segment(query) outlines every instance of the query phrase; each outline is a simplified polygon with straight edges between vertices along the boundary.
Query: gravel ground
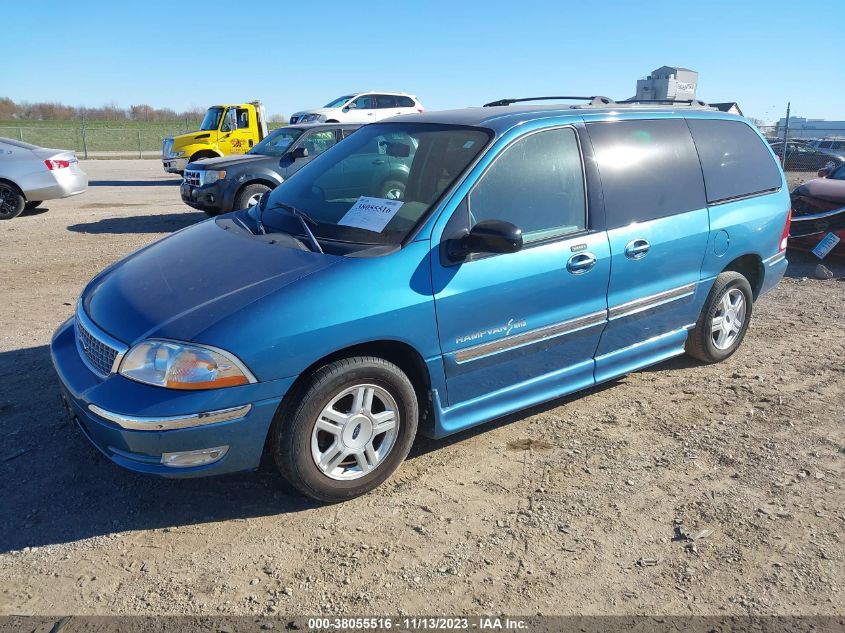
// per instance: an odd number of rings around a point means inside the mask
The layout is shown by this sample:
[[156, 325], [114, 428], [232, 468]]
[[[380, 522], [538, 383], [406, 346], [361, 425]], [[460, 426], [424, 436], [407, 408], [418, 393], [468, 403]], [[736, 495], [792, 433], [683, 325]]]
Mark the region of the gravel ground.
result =
[[0, 224], [0, 285], [2, 289], [0, 359], [0, 614], [359, 614], [384, 613], [705, 614], [843, 614], [845, 473], [845, 340], [845, 264], [827, 261], [835, 279], [814, 280], [812, 256], [791, 253], [787, 280], [756, 305], [751, 329], [740, 351], [722, 365], [704, 366], [683, 357], [445, 441], [418, 440], [407, 463], [380, 490], [342, 505], [318, 506], [293, 495], [273, 471], [203, 480], [163, 481], [125, 472], [102, 457], [63, 419], [47, 346], [53, 329], [70, 314], [84, 283], [107, 264], [142, 245], [205, 217], [180, 204], [176, 179], [163, 174], [157, 161], [90, 161], [84, 165], [92, 180], [89, 192]]

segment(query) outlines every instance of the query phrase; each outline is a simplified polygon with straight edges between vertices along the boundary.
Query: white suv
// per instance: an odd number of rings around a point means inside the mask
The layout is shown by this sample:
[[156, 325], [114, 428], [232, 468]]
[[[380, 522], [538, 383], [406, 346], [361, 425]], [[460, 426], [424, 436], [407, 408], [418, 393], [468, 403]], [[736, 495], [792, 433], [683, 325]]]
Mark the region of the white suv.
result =
[[330, 102], [325, 107], [297, 112], [290, 117], [290, 124], [326, 122], [353, 123], [367, 124], [397, 115], [423, 112], [424, 108], [416, 96], [400, 93], [378, 92], [365, 92], [345, 95]]

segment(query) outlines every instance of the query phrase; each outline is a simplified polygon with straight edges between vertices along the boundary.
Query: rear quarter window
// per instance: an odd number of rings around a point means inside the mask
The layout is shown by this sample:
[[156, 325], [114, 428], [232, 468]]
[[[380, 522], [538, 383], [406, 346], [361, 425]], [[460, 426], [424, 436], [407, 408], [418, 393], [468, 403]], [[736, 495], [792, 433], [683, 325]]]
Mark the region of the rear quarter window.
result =
[[604, 194], [607, 228], [610, 229], [704, 208], [706, 204], [700, 163], [688, 128], [684, 119], [662, 119], [658, 120], [632, 120], [589, 123], [587, 127], [599, 170]]
[[736, 198], [777, 190], [782, 184], [781, 173], [774, 159], [765, 144], [749, 125], [741, 121], [689, 119], [688, 123], [701, 161], [708, 202], [712, 204]]
[[411, 108], [415, 107], [415, 103], [411, 98], [402, 96], [397, 97], [398, 106], [405, 108]]

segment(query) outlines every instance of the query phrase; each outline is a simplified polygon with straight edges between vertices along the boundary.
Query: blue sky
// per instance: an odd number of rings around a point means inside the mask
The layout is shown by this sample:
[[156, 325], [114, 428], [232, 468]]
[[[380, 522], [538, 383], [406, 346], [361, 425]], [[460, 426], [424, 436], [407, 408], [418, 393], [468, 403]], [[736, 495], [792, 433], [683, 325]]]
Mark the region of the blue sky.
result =
[[789, 2], [771, 0], [687, 2], [557, 1], [470, 2], [431, 0], [264, 2], [202, 0], [197, 2], [54, 0], [0, 1], [3, 21], [8, 26], [0, 37], [0, 95], [19, 101], [56, 101], [83, 106], [147, 104], [177, 109], [261, 98], [270, 113], [288, 114], [301, 108], [321, 106], [344, 93], [363, 89], [402, 90], [418, 95], [428, 110], [477, 105], [496, 98], [548, 94], [601, 94], [624, 99], [634, 94], [636, 81], [661, 65], [685, 66], [700, 72], [698, 97], [708, 101], [737, 101], [747, 115], [776, 121], [791, 100], [793, 115], [845, 120], [845, 73], [833, 53], [841, 39], [845, 8], [840, 0]]

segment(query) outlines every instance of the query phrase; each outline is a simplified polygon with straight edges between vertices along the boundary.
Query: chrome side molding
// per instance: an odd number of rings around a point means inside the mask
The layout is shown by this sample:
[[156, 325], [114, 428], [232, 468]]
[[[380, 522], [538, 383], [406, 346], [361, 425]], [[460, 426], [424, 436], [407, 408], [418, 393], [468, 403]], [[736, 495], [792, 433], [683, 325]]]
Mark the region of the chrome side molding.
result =
[[663, 304], [690, 296], [694, 294], [697, 284], [694, 282], [637, 299], [609, 308], [609, 320], [613, 320], [621, 318], [656, 307]]
[[573, 333], [577, 331], [606, 323], [606, 310], [597, 312], [532, 330], [509, 337], [459, 350], [455, 354], [455, 359], [458, 364], [467, 362], [527, 345]]

